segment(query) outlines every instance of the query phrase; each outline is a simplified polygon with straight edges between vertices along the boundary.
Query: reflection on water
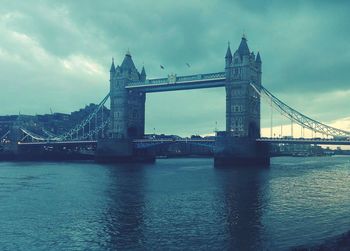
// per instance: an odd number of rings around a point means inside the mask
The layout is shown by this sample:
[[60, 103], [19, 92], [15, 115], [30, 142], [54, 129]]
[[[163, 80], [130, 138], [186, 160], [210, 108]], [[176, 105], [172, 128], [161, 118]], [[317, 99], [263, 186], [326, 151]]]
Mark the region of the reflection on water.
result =
[[213, 161], [209, 159], [163, 159], [152, 165], [100, 165], [89, 163], [0, 163], [0, 250], [116, 250], [162, 250], [167, 249], [194, 250], [263, 250], [282, 250], [309, 243], [318, 243], [328, 237], [350, 230], [350, 161], [350, 157], [336, 158], [274, 158], [270, 169], [221, 169], [213, 168]]
[[144, 170], [145, 166], [135, 165], [125, 165], [116, 167], [112, 166], [108, 166], [108, 175], [110, 180], [106, 194], [108, 202], [104, 217], [106, 226], [105, 233], [108, 237], [108, 242], [105, 248], [111, 248], [116, 249], [122, 247], [128, 249], [138, 247], [142, 247], [144, 238], [143, 233], [144, 219], [145, 197], [144, 193], [146, 189]]
[[222, 187], [222, 191], [220, 195], [222, 199], [221, 208], [227, 233], [227, 248], [231, 249], [234, 248], [238, 250], [257, 250], [263, 248], [262, 231], [263, 233], [262, 220], [262, 212], [264, 205], [264, 190], [266, 190], [266, 177], [268, 170], [264, 169], [245, 169], [229, 170], [225, 169], [223, 170], [217, 170], [217, 185]]

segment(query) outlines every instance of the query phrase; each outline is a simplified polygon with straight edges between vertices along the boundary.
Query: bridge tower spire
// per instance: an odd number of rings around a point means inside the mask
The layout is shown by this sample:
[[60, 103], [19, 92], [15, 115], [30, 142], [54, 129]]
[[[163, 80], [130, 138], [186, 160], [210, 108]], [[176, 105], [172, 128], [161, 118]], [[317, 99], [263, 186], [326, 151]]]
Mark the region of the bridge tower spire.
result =
[[225, 58], [226, 68], [230, 67], [232, 62], [232, 55], [230, 47], [230, 42], [228, 42], [228, 46]]
[[110, 80], [114, 77], [116, 70], [114, 63], [114, 58], [112, 58], [112, 62], [110, 70]]
[[143, 65], [140, 76], [140, 79], [143, 83], [146, 79], [146, 72], [144, 67]]

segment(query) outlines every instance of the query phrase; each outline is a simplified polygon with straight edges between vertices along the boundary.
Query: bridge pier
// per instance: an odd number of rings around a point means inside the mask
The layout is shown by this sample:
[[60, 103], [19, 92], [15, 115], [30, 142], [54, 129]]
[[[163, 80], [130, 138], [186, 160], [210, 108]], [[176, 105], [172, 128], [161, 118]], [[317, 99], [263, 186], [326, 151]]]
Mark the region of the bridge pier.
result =
[[97, 143], [97, 147], [95, 155], [95, 161], [102, 163], [111, 163], [140, 162], [153, 163], [155, 160], [155, 156], [146, 152], [144, 153], [136, 152], [136, 149], [134, 149], [132, 139], [124, 139], [106, 138], [103, 139], [99, 139]]
[[259, 167], [267, 167], [270, 163], [269, 144], [264, 142], [257, 142], [255, 139], [247, 137], [236, 137], [229, 134], [225, 132], [218, 135], [217, 136], [215, 144], [214, 153], [214, 162], [215, 166], [240, 167], [252, 166]]

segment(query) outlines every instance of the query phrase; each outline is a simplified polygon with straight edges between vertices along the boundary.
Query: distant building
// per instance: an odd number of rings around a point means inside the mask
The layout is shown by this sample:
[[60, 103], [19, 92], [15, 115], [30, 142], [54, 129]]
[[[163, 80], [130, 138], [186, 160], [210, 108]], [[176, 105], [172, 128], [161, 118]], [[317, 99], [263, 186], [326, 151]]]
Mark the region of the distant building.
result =
[[[99, 105], [93, 104], [89, 104], [83, 108], [70, 114], [60, 113], [47, 114], [39, 115], [10, 115], [0, 116], [0, 137], [7, 133], [11, 127], [15, 124], [19, 125], [33, 132], [43, 136], [54, 135], [59, 135], [66, 132], [74, 126], [78, 124], [90, 115]], [[104, 116], [103, 114], [105, 120], [109, 119], [110, 111], [104, 106]], [[90, 127], [92, 131], [95, 127], [95, 124], [93, 122]], [[102, 120], [100, 113], [97, 118], [98, 122]]]
[[312, 156], [331, 155], [335, 153], [329, 149], [325, 149], [318, 145], [308, 144], [296, 144], [283, 143], [279, 144], [272, 144], [271, 147], [271, 153], [274, 155], [301, 156]]

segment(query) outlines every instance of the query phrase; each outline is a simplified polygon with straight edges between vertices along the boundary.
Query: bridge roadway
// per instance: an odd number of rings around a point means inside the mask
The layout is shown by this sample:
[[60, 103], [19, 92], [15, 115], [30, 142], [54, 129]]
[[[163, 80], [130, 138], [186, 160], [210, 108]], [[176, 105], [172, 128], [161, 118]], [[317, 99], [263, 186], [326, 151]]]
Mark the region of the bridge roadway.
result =
[[[261, 142], [275, 143], [277, 144], [281, 143], [282, 144], [305, 144], [326, 145], [350, 145], [350, 140], [338, 140], [332, 139], [310, 138], [258, 138], [260, 139], [256, 139], [256, 141]], [[138, 140], [134, 140], [134, 143], [161, 143], [178, 142], [199, 143], [214, 143], [216, 139], [173, 139], [175, 140], [167, 139], [140, 139]]]
[[260, 138], [256, 141], [263, 142], [273, 143], [296, 144], [306, 144], [325, 145], [350, 145], [350, 140], [343, 140], [315, 138]]
[[56, 145], [65, 146], [72, 146], [91, 145], [96, 145], [98, 141], [94, 140], [86, 140], [84, 141], [50, 141], [32, 142], [18, 142], [18, 145], [21, 146], [41, 146], [39, 145], [52, 146]]
[[144, 82], [137, 82], [129, 83], [126, 87], [126, 89], [131, 90], [135, 90], [145, 92], [159, 92], [181, 90], [195, 89], [206, 88], [221, 87], [225, 86], [226, 77], [224, 72], [215, 72], [217, 73], [200, 74], [184, 76], [169, 75], [168, 78], [152, 79], [147, 80]]
[[[322, 138], [260, 138], [256, 141], [263, 142], [273, 143], [296, 144], [306, 144], [327, 145], [350, 145], [350, 140], [320, 139]], [[211, 144], [215, 143], [215, 139], [185, 139], [139, 139], [133, 140], [133, 143], [138, 144], [152, 144], [173, 143], [186, 143]], [[76, 146], [81, 145], [93, 145], [97, 144], [97, 140], [86, 140], [84, 141], [57, 141], [35, 142], [18, 142], [19, 145], [37, 146], [42, 145], [52, 146], [55, 145], [67, 145], [71, 146], [76, 145]]]

